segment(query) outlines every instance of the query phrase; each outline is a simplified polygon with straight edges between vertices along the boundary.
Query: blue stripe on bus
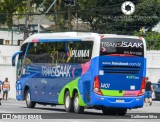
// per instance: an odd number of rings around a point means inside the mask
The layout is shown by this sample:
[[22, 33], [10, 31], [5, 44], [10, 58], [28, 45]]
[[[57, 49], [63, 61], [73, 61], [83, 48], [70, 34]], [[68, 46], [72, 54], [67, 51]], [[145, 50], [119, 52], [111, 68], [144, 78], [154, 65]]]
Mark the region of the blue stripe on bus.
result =
[[143, 71], [144, 69], [143, 73], [143, 77], [146, 77], [146, 58], [144, 58], [144, 67]]
[[62, 42], [75, 41], [83, 41], [80, 39], [39, 39], [39, 42]]

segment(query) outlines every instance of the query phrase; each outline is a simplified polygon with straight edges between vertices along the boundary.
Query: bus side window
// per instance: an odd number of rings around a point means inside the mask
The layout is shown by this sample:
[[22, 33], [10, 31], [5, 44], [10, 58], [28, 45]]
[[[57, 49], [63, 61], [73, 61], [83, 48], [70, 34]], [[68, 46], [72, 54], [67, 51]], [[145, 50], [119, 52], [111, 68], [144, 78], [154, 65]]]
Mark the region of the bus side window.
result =
[[56, 42], [55, 44], [54, 57], [54, 63], [65, 63], [66, 59], [65, 45], [65, 42]]
[[21, 76], [22, 72], [22, 68], [24, 64], [23, 65], [24, 60], [24, 56], [28, 43], [24, 43], [26, 44], [22, 45], [21, 49], [22, 53], [19, 54], [17, 68], [17, 76]]
[[93, 45], [93, 41], [82, 41], [78, 42], [73, 42], [70, 44], [70, 43], [66, 45], [70, 45], [67, 47], [68, 50], [67, 50], [70, 54], [68, 55], [72, 55], [70, 58], [69, 63], [84, 63], [88, 62], [91, 58]]
[[20, 54], [19, 55], [17, 67], [17, 76], [20, 76], [22, 72], [22, 68], [24, 55], [24, 52]]
[[91, 59], [93, 46], [93, 41], [85, 41], [81, 43], [81, 48], [84, 52], [83, 51], [83, 56], [81, 58], [81, 63], [85, 63], [89, 61]]

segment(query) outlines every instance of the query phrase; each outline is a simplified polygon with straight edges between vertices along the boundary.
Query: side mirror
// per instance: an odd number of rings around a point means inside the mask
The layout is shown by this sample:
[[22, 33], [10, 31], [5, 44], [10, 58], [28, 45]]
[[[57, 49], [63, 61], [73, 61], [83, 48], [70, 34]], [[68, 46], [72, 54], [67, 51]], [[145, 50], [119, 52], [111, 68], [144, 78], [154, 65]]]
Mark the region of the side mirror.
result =
[[15, 66], [16, 58], [16, 56], [22, 53], [22, 51], [18, 51], [20, 52], [16, 52], [12, 57], [12, 66]]
[[12, 66], [15, 66], [15, 58], [12, 58]]

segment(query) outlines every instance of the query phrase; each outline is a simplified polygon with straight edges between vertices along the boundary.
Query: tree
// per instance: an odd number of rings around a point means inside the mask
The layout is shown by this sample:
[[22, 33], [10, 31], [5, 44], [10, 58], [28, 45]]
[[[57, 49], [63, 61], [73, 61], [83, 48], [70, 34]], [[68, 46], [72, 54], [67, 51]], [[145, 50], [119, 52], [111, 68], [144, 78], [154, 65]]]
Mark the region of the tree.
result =
[[13, 13], [17, 12], [21, 12], [24, 11], [25, 8], [23, 7], [24, 3], [23, 5], [22, 0], [1, 0], [1, 2], [0, 7], [1, 5], [0, 10], [1, 15], [3, 15], [3, 20], [1, 21], [4, 25], [5, 21], [10, 29], [11, 28], [13, 23]]
[[[68, 29], [69, 29], [68, 24], [69, 23], [68, 20], [68, 7], [70, 6], [66, 6], [65, 0], [57, 0], [57, 1], [53, 7], [53, 8], [48, 12], [53, 14], [49, 14], [52, 19], [54, 20], [55, 24], [55, 25], [52, 29], [55, 31], [64, 31]], [[54, 0], [49, 0], [44, 4], [45, 6], [45, 8], [43, 12], [45, 12], [51, 4], [53, 1]], [[71, 9], [71, 14], [70, 12], [71, 16], [71, 20], [72, 20], [74, 15], [75, 15], [75, 7], [70, 7]]]
[[[147, 45], [147, 49], [150, 50], [159, 50], [160, 48], [160, 34], [156, 32], [147, 32], [144, 37], [146, 41]], [[141, 33], [139, 32], [135, 32], [134, 35], [137, 36], [141, 36]]]
[[138, 30], [142, 27], [147, 27], [151, 28], [159, 22], [160, 8], [160, 1], [158, 0], [141, 0], [133, 1], [136, 6], [136, 8], [135, 12], [132, 16], [128, 16], [124, 15], [121, 11], [121, 6], [124, 1], [127, 1], [125, 0], [119, 0], [115, 1], [111, 0], [82, 0], [81, 4], [80, 5], [81, 9], [80, 16], [84, 21], [88, 21], [89, 22], [92, 29], [92, 31], [94, 31], [102, 33], [118, 33], [133, 34], [135, 30], [136, 31], [140, 31]]
[[[115, 33], [132, 34], [136, 31], [140, 31], [138, 30], [143, 27], [147, 28], [151, 28], [155, 25], [160, 21], [159, 17], [160, 13], [160, 0], [132, 0], [136, 7], [136, 9], [133, 15], [129, 16], [124, 15], [121, 10], [121, 4], [127, 0], [76, 0], [75, 6], [71, 7], [71, 19], [76, 18], [81, 18], [83, 21], [88, 22], [91, 28], [90, 32], [91, 31], [102, 33]], [[10, 28], [12, 25], [12, 14], [15, 13], [25, 14], [26, 12], [26, 0], [1, 0], [0, 9], [1, 23], [7, 22], [7, 24]], [[50, 18], [54, 18], [53, 19], [56, 24], [55, 31], [62, 31], [66, 29], [67, 29], [68, 17], [68, 8], [65, 4], [64, 0], [57, 0], [56, 4], [54, 6], [51, 10], [52, 11], [49, 12], [54, 14], [50, 14]], [[32, 0], [31, 3], [32, 4], [36, 3], [36, 7], [40, 7], [38, 6], [44, 1], [44, 6], [45, 8], [43, 12], [45, 12], [51, 4], [53, 0]], [[31, 8], [31, 13], [32, 11], [32, 6]]]
[[[10, 29], [13, 25], [13, 18], [18, 16], [13, 16], [13, 14], [21, 14], [17, 17], [21, 17], [24, 16], [25, 12], [26, 14], [26, 8], [27, 0], [1, 0], [0, 5], [0, 14], [1, 20], [0, 18], [0, 23], [4, 24], [6, 23]], [[41, 0], [31, 0], [31, 5], [35, 3], [38, 5], [43, 1]], [[31, 10], [32, 12], [32, 8], [31, 6]]]

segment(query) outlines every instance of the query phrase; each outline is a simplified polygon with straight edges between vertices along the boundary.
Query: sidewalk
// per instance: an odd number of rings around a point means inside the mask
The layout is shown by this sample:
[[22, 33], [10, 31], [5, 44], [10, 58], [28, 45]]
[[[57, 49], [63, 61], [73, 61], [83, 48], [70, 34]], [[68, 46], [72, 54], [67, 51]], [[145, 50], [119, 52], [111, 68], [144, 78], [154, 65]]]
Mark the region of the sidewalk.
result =
[[4, 103], [14, 103], [25, 102], [23, 101], [19, 101], [14, 98], [9, 98], [6, 100], [1, 100], [2, 105]]
[[[160, 108], [159, 110], [160, 106], [160, 101], [153, 101], [151, 106], [147, 105], [149, 106], [145, 106], [145, 103], [143, 107], [143, 108], [134, 109], [134, 113], [136, 111], [138, 113], [143, 113], [141, 112], [148, 113], [160, 113]], [[128, 110], [131, 112], [132, 114], [132, 110]]]

